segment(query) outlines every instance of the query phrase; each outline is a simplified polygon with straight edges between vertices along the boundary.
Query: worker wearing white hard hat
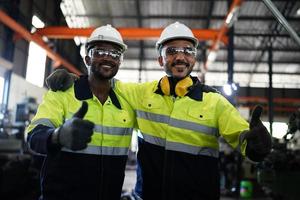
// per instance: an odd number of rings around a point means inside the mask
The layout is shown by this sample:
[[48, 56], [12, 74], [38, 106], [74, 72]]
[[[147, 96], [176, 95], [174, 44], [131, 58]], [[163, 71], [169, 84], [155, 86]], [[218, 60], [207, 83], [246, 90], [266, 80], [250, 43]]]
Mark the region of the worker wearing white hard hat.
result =
[[115, 88], [113, 78], [117, 73], [122, 60], [123, 54], [127, 47], [118, 31], [109, 24], [95, 29], [87, 40], [85, 61], [89, 70], [88, 75], [81, 76], [73, 84], [73, 79], [68, 89], [62, 92], [47, 92], [36, 114], [28, 128], [28, 142], [32, 151], [46, 157], [42, 170], [41, 185], [42, 189], [40, 199], [47, 200], [78, 200], [87, 199], [120, 200], [128, 151], [131, 141], [131, 135], [135, 120], [135, 116], [131, 107]]
[[159, 64], [167, 74], [159, 80], [142, 84], [117, 82], [116, 86], [135, 111], [137, 116], [137, 124], [142, 136], [138, 152], [138, 161], [140, 165], [142, 181], [140, 196], [143, 200], [160, 200], [189, 199], [194, 200], [203, 199], [212, 200], [219, 199], [220, 195], [218, 161], [219, 150], [218, 139], [221, 136], [234, 148], [253, 161], [261, 161], [271, 150], [271, 137], [259, 118], [262, 110], [259, 106], [254, 111], [250, 124], [245, 121], [234, 107], [220, 94], [213, 88], [200, 82], [197, 77], [190, 76], [196, 61], [197, 48], [198, 40], [194, 36], [190, 28], [179, 22], [175, 22], [164, 29], [156, 45], [159, 54], [158, 59]]

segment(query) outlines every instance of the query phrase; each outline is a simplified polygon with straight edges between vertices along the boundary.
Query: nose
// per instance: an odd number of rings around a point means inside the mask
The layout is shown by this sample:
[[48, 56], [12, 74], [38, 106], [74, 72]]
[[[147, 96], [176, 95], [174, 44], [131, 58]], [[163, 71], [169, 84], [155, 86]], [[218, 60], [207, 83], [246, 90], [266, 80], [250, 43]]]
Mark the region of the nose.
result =
[[183, 52], [178, 52], [175, 56], [175, 60], [185, 60], [185, 56]]

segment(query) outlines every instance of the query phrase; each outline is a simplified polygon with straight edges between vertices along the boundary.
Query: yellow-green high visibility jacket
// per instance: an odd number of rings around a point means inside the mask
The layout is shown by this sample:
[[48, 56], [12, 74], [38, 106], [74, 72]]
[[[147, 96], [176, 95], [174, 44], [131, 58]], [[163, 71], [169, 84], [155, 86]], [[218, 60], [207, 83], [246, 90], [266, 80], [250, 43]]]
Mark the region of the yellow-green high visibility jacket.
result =
[[212, 91], [208, 86], [204, 86], [193, 78], [194, 85], [186, 96], [182, 97], [167, 96], [162, 93], [157, 81], [142, 84], [124, 83], [117, 82], [117, 88], [121, 91], [121, 95], [128, 101], [136, 112], [138, 127], [142, 134], [144, 140], [139, 148], [138, 157], [141, 167], [143, 182], [142, 196], [144, 200], [157, 199], [169, 200], [178, 199], [219, 199], [219, 182], [218, 159], [219, 150], [218, 141], [218, 137], [221, 136], [234, 148], [238, 149], [245, 155], [246, 142], [241, 141], [243, 131], [250, 129], [248, 123], [243, 119], [235, 108], [221, 95]]
[[[64, 92], [54, 92], [50, 91], [46, 93], [39, 107], [36, 115], [33, 119], [27, 130], [28, 134], [28, 142], [31, 150], [37, 153], [46, 155], [42, 171], [42, 193], [43, 199], [112, 199], [119, 200], [121, 193], [128, 150], [131, 142], [131, 135], [133, 127], [135, 123], [135, 115], [130, 105], [119, 94], [113, 87], [110, 92], [109, 97], [103, 105], [98, 99], [90, 90], [87, 76], [82, 76], [71, 88]], [[91, 141], [86, 149], [78, 151], [72, 151], [68, 149], [50, 145], [49, 140], [55, 128], [59, 127], [67, 120], [71, 118], [76, 111], [80, 108], [82, 101], [88, 102], [88, 111], [84, 118], [94, 123], [95, 125]]]

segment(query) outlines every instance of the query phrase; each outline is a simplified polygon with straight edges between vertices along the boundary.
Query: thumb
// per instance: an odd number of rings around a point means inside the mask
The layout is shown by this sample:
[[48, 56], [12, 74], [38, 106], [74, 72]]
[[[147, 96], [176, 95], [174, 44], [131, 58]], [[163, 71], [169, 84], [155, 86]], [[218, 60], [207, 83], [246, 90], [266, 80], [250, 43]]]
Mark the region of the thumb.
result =
[[73, 115], [73, 117], [77, 117], [78, 118], [83, 119], [84, 117], [87, 112], [88, 108], [88, 106], [87, 102], [83, 101], [81, 106], [77, 112]]
[[261, 122], [260, 117], [262, 113], [263, 109], [261, 105], [260, 107], [259, 105], [255, 107], [252, 113], [251, 119], [250, 122], [250, 129], [251, 129], [256, 126], [258, 126]]

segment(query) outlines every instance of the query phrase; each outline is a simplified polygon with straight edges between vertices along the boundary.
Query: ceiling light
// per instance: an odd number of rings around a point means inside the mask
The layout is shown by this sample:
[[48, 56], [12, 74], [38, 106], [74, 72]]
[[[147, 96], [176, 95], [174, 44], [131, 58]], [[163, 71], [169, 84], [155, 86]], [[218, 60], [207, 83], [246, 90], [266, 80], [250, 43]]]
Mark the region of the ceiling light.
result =
[[298, 8], [297, 12], [296, 10], [296, 15], [299, 16], [300, 16], [300, 8]]
[[33, 15], [32, 20], [32, 25], [36, 28], [44, 28], [45, 26], [44, 22], [41, 20], [35, 15]]
[[210, 51], [208, 55], [207, 60], [211, 62], [215, 61], [215, 60], [217, 56], [217, 55], [216, 51]]
[[232, 84], [225, 84], [223, 87], [223, 91], [227, 96], [231, 96], [233, 93], [233, 92], [237, 91], [237, 85], [234, 83], [230, 83]]
[[232, 89], [230, 85], [229, 84], [225, 84], [223, 87], [223, 89], [224, 93], [228, 96], [231, 96], [232, 94]]
[[239, 14], [240, 6], [236, 6], [236, 8], [235, 6], [227, 16], [225, 21], [227, 25], [227, 27], [231, 27], [235, 21], [237, 21], [238, 16]]

